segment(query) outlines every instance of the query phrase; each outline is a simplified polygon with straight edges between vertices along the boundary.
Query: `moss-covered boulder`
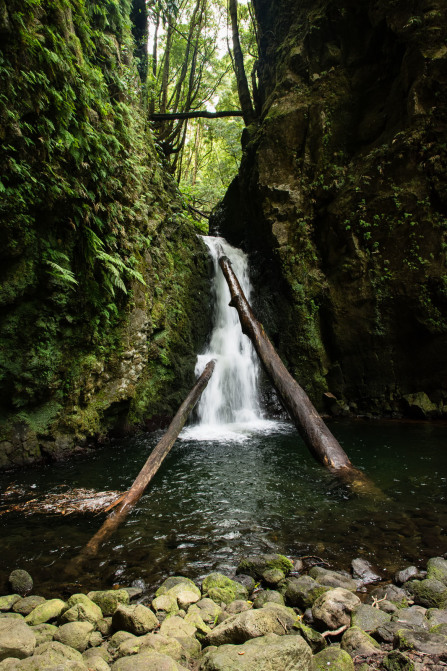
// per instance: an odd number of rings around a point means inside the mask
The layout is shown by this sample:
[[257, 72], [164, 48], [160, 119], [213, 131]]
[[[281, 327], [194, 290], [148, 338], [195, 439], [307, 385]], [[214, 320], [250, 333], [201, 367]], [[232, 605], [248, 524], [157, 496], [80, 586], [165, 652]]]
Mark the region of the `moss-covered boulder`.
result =
[[261, 608], [265, 603], [269, 602], [276, 603], [281, 605], [285, 605], [284, 597], [278, 591], [274, 590], [262, 590], [257, 593], [253, 601], [253, 608]]
[[83, 622], [88, 622], [96, 626], [96, 624], [104, 617], [101, 608], [93, 601], [84, 594], [75, 594], [70, 597], [67, 603], [69, 607], [61, 616], [61, 622], [66, 623], [78, 621]]
[[85, 622], [71, 622], [64, 624], [58, 628], [57, 632], [54, 633], [54, 640], [75, 649], [82, 653], [87, 647], [89, 643], [91, 634], [94, 628], [92, 623], [83, 621]]
[[326, 640], [321, 634], [305, 624], [300, 620], [296, 621], [293, 626], [304, 639], [310, 647], [313, 653], [315, 654], [326, 648], [327, 644]]
[[351, 591], [356, 592], [357, 588], [357, 584], [355, 580], [348, 576], [341, 573], [318, 566], [314, 566], [309, 570], [309, 575], [320, 584], [331, 587], [340, 587]]
[[266, 554], [264, 555], [260, 555], [245, 557], [240, 560], [236, 572], [238, 574], [247, 574], [258, 580], [262, 580], [263, 574], [267, 571], [276, 569], [281, 570], [286, 576], [293, 569], [293, 565], [292, 561], [283, 555], [277, 554]]
[[417, 631], [409, 629], [401, 629], [396, 633], [395, 640], [395, 647], [403, 651], [415, 651], [435, 655], [445, 655], [447, 652], [447, 636], [420, 630]]
[[270, 634], [248, 641], [241, 645], [224, 645], [207, 653], [200, 667], [201, 671], [254, 671], [281, 671], [285, 669], [305, 671], [309, 671], [311, 660], [311, 650], [304, 640], [298, 636], [284, 636], [280, 637], [274, 634]]
[[329, 667], [333, 671], [354, 671], [354, 665], [351, 656], [345, 651], [337, 647], [329, 647], [314, 655], [311, 666], [311, 671], [327, 671]]
[[353, 627], [357, 627], [368, 633], [374, 632], [379, 627], [391, 620], [391, 615], [382, 611], [379, 609], [367, 604], [362, 604], [352, 613], [351, 620], [351, 624]]
[[427, 563], [427, 579], [435, 579], [447, 585], [447, 560], [441, 557], [436, 557], [434, 558], [430, 558]]
[[388, 671], [414, 671], [415, 667], [414, 663], [409, 659], [409, 657], [398, 650], [393, 650], [387, 654], [384, 658], [382, 662], [384, 668]]
[[444, 609], [447, 605], [447, 585], [439, 580], [433, 578], [429, 579], [428, 578], [420, 581], [414, 580], [405, 583], [404, 587], [411, 593], [416, 604], [429, 608], [439, 608]]
[[360, 654], [365, 656], [372, 655], [380, 651], [380, 645], [369, 635], [358, 627], [350, 627], [343, 635], [341, 642], [341, 648], [347, 652], [353, 658]]
[[41, 604], [45, 602], [45, 598], [37, 595], [33, 595], [31, 596], [25, 597], [14, 603], [13, 607], [13, 611], [21, 614], [25, 616], [29, 614], [36, 607]]
[[331, 589], [330, 587], [321, 585], [315, 580], [307, 575], [305, 575], [298, 578], [292, 576], [285, 581], [285, 588], [284, 595], [287, 604], [305, 610], [312, 607], [315, 601], [323, 594], [327, 592]]
[[100, 608], [103, 615], [106, 616], [112, 616], [120, 604], [127, 605], [129, 604], [129, 596], [126, 590], [122, 589], [116, 590], [91, 591], [87, 596], [92, 601]]
[[228, 604], [237, 599], [248, 599], [248, 594], [246, 589], [244, 586], [222, 574], [216, 572], [207, 576], [202, 583], [202, 590], [203, 596], [207, 596], [218, 603], [222, 602]]
[[8, 595], [0, 596], [0, 612], [6, 612], [10, 611], [15, 603], [21, 600], [21, 595], [17, 594]]
[[[194, 582], [188, 578], [181, 576], [171, 576], [164, 581], [156, 591], [155, 595], [156, 597], [161, 596], [179, 585], [183, 585], [183, 589], [186, 587], [193, 591], [198, 590]], [[175, 591], [171, 593], [174, 595]], [[200, 589], [199, 592], [200, 595]]]
[[45, 623], [58, 618], [66, 610], [67, 604], [63, 601], [59, 599], [50, 599], [40, 604], [33, 609], [30, 614], [25, 617], [25, 622], [31, 626]]
[[225, 620], [211, 631], [205, 639], [205, 643], [208, 645], [241, 644], [250, 639], [259, 637], [271, 633], [281, 636], [286, 633], [287, 627], [282, 622], [278, 614], [274, 608], [263, 608], [255, 610], [249, 610], [239, 614], [231, 616]]
[[8, 619], [0, 619], [0, 661], [10, 657], [21, 659], [30, 656], [33, 652], [36, 646], [36, 637], [31, 627], [21, 620]]
[[342, 588], [335, 588], [320, 596], [314, 603], [312, 607], [312, 614], [315, 621], [319, 626], [324, 626], [334, 630], [351, 622], [351, 613], [360, 606], [360, 599], [351, 592]]
[[116, 609], [112, 617], [112, 625], [117, 630], [127, 631], [138, 636], [143, 635], [153, 630], [160, 625], [154, 613], [148, 608], [140, 604], [134, 605], [129, 605], [119, 604]]

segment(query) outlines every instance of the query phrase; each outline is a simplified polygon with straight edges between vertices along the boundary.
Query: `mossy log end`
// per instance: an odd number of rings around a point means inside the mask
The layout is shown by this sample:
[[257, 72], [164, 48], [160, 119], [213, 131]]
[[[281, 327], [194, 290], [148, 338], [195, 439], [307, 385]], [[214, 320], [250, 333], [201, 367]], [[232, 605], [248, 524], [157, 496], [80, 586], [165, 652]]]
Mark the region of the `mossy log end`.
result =
[[223, 272], [230, 290], [231, 300], [230, 305], [237, 309], [243, 333], [250, 338], [265, 369], [276, 389], [284, 405], [303, 439], [315, 458], [335, 474], [350, 484], [355, 491], [384, 496], [366, 476], [363, 472], [353, 466], [347, 455], [322, 419], [305, 392], [287, 370], [261, 325], [257, 320], [232, 269], [230, 260], [224, 256], [219, 259], [219, 264]]
[[207, 385], [215, 368], [215, 359], [209, 362], [175, 415], [166, 432], [151, 453], [130, 489], [117, 499], [107, 510], [113, 509], [99, 530], [90, 540], [75, 560], [69, 566], [69, 573], [77, 570], [84, 560], [95, 555], [101, 545], [117, 528], [140, 498], [148, 485], [158, 470], [173, 445], [191, 412], [197, 403], [203, 391]]

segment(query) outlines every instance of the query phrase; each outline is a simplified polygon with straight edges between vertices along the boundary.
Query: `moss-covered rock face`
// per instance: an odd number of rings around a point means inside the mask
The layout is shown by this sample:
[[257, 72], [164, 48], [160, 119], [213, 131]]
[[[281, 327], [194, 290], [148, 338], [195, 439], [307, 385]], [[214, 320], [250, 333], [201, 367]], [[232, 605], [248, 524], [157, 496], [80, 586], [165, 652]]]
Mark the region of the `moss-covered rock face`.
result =
[[446, 6], [444, 0], [419, 0], [411, 5], [403, 0], [298, 2], [294, 0], [255, 1], [261, 29], [260, 90], [262, 111], [260, 124], [245, 131], [245, 150], [240, 174], [230, 189], [218, 215], [221, 231], [235, 243], [245, 242], [251, 249], [261, 251], [258, 312], [284, 359], [319, 407], [323, 408], [325, 391], [334, 394], [328, 399], [334, 411], [405, 413], [421, 417], [447, 415], [447, 390], [444, 372], [447, 364], [447, 281], [446, 257], [447, 211], [446, 166], [447, 89]]
[[183, 212], [179, 194], [158, 158], [142, 105], [142, 86], [134, 63], [130, 0], [85, 3], [81, 0], [0, 0], [0, 175], [0, 286], [0, 408], [0, 467], [24, 463], [70, 450], [91, 435], [158, 415], [171, 416], [193, 381], [193, 361], [207, 330], [207, 266], [205, 250]]

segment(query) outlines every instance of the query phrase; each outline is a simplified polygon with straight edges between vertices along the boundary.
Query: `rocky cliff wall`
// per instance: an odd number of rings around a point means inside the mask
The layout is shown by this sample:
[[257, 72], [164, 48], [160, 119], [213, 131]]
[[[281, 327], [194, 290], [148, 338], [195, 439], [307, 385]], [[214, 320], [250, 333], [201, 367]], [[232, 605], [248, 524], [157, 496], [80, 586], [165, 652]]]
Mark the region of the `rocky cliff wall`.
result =
[[207, 252], [184, 213], [178, 191], [160, 162], [144, 112], [142, 88], [136, 65], [142, 66], [140, 43], [135, 61], [131, 16], [144, 10], [144, 2], [125, 0], [92, 1], [72, 0], [0, 0], [0, 282], [0, 468], [65, 454], [92, 436], [105, 433], [108, 429], [136, 424], [155, 415], [170, 416], [177, 408], [192, 383], [195, 355], [208, 330]]
[[408, 413], [419, 417], [447, 416], [447, 183], [447, 9], [444, 0], [334, 1], [254, 0], [260, 27], [260, 61], [261, 101], [260, 122], [244, 131], [244, 155], [241, 169], [216, 217], [226, 237], [257, 252], [259, 302], [258, 311], [282, 356], [321, 410], [328, 406], [336, 412], [395, 414]]

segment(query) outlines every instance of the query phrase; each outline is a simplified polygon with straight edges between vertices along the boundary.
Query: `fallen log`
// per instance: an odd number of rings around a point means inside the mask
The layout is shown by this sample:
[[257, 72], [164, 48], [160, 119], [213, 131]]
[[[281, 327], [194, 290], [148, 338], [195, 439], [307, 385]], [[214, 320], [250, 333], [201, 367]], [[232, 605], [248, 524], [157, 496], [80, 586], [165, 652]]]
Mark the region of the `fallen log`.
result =
[[266, 334], [262, 325], [256, 318], [245, 296], [228, 258], [222, 255], [218, 261], [229, 287], [231, 298], [230, 305], [237, 309], [243, 333], [249, 337], [265, 369], [277, 391], [283, 403], [304, 441], [316, 459], [331, 471], [349, 482], [353, 489], [383, 496], [382, 492], [367, 478], [363, 472], [353, 466], [347, 455], [322, 419], [305, 392], [287, 370]]
[[89, 541], [78, 556], [69, 566], [69, 573], [79, 567], [83, 560], [96, 554], [100, 546], [116, 529], [141, 497], [144, 491], [160, 467], [175, 441], [206, 386], [214, 370], [216, 360], [210, 360], [177, 412], [164, 435], [153, 450], [129, 490], [117, 499], [108, 509], [114, 508], [98, 531]]

